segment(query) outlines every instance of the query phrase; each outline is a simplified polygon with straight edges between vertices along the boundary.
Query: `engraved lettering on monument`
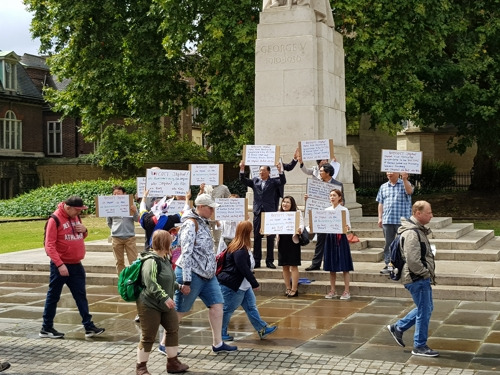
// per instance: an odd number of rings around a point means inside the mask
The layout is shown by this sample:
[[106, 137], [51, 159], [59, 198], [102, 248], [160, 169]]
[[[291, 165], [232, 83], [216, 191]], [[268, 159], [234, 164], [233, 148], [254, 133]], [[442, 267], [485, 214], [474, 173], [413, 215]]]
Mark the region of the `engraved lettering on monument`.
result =
[[258, 51], [261, 53], [263, 58], [266, 65], [287, 64], [291, 64], [300, 63], [304, 58], [306, 54], [306, 49], [309, 47], [306, 41], [295, 42], [291, 41], [278, 44], [265, 44], [258, 47]]

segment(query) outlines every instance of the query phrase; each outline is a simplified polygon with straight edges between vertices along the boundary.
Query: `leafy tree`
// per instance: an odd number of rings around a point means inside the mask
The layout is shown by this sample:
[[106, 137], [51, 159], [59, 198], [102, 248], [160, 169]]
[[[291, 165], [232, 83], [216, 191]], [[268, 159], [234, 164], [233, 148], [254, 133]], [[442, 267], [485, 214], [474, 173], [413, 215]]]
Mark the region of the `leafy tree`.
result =
[[241, 151], [243, 145], [254, 142], [254, 98], [255, 40], [261, 0], [220, 1], [210, 0], [186, 1], [161, 1], [165, 16], [161, 31], [170, 36], [163, 41], [168, 56], [181, 56], [195, 49], [197, 54], [190, 59], [186, 74], [194, 78], [196, 83], [191, 103], [201, 111], [197, 119], [202, 125], [202, 129], [216, 159], [227, 161], [234, 161], [237, 153]]
[[500, 156], [499, 87], [500, 68], [499, 64], [499, 1], [423, 0], [341, 0], [333, 2], [337, 29], [345, 36], [347, 109], [350, 117], [365, 113], [371, 116], [372, 125], [393, 132], [400, 129], [401, 120], [409, 119], [421, 126], [444, 126], [452, 124], [457, 128], [457, 136], [449, 141], [451, 150], [463, 153], [467, 148], [477, 142], [478, 150], [474, 163], [473, 189], [498, 189], [500, 181]]
[[[187, 106], [188, 84], [181, 74], [186, 62], [184, 56], [167, 57], [161, 42], [166, 37], [159, 28], [164, 17], [158, 4], [149, 0], [119, 1], [108, 0], [75, 2], [66, 0], [24, 0], [29, 10], [35, 12], [31, 27], [33, 36], [41, 39], [41, 51], [52, 54], [47, 60], [52, 72], [59, 80], [68, 79], [69, 83], [63, 92], [47, 87], [46, 94], [54, 109], [68, 116], [81, 118], [82, 126], [80, 130], [88, 141], [97, 141], [103, 135], [99, 159], [101, 164], [116, 167], [119, 155], [109, 157], [112, 153], [120, 154], [125, 160], [121, 162], [122, 166], [131, 162], [133, 166], [141, 166], [140, 162], [150, 151], [161, 152], [160, 134], [162, 129], [160, 122], [161, 116], [169, 116], [175, 121], [179, 116], [180, 111]], [[128, 118], [134, 129], [140, 127], [139, 135], [131, 135], [129, 130], [124, 130], [124, 125], [114, 124], [116, 118]], [[127, 151], [136, 155], [123, 155], [124, 148], [119, 147], [118, 139], [125, 140], [130, 147]], [[104, 125], [112, 127], [102, 135]], [[141, 136], [148, 136], [147, 140], [141, 141]], [[112, 134], [116, 129], [118, 134]]]

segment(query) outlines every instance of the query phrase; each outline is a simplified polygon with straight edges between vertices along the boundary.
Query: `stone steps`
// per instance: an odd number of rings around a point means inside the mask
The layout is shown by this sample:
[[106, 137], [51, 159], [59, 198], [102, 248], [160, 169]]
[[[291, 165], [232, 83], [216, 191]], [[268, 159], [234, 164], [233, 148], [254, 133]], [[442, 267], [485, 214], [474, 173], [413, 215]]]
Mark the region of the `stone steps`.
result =
[[[492, 230], [475, 230], [472, 224], [462, 223], [452, 223], [451, 218], [435, 218], [430, 223], [435, 237], [430, 241], [437, 246], [436, 262], [437, 286], [433, 289], [435, 299], [477, 300], [482, 301], [500, 301], [500, 237], [495, 237]], [[384, 242], [382, 231], [377, 224], [377, 217], [357, 217], [351, 219], [353, 227], [357, 228], [356, 233], [361, 241], [350, 245], [355, 271], [350, 274], [352, 296], [360, 296], [408, 297], [407, 292], [399, 282], [394, 282], [379, 272], [383, 265], [383, 250]], [[15, 257], [8, 254], [0, 254], [0, 280], [19, 283], [32, 282], [45, 284], [48, 282], [49, 262], [43, 248], [16, 253]], [[115, 272], [114, 261], [109, 240], [102, 240], [86, 242], [87, 254], [84, 263], [87, 273], [87, 284], [92, 285], [116, 285], [118, 279]], [[329, 291], [329, 273], [324, 271], [306, 272], [314, 253], [315, 242], [311, 243], [302, 249], [302, 264], [299, 268], [301, 278], [312, 280], [311, 284], [300, 285], [299, 289], [300, 293], [323, 295]], [[275, 270], [264, 268], [255, 269], [255, 273], [263, 291], [282, 293], [283, 289], [282, 272], [280, 267]], [[144, 236], [142, 228], [137, 227], [137, 238], [138, 250], [142, 249]], [[343, 291], [342, 275], [338, 274], [337, 294]], [[274, 254], [277, 261], [277, 249]]]

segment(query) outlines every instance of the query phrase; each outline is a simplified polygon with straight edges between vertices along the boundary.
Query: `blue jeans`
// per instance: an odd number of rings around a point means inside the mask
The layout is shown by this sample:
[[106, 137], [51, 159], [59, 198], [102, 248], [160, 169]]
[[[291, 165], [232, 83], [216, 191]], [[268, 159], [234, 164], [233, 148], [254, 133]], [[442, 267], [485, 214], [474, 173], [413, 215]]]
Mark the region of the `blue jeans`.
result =
[[405, 287], [411, 294], [416, 307], [412, 310], [403, 318], [396, 323], [397, 328], [403, 332], [415, 325], [414, 342], [414, 348], [424, 347], [427, 343], [429, 323], [433, 309], [432, 289], [431, 288], [430, 279], [423, 279], [412, 283], [406, 284]]
[[396, 236], [397, 235], [397, 231], [400, 226], [400, 224], [383, 224], [383, 232], [385, 240], [384, 253], [384, 261], [387, 266], [390, 262], [390, 248], [389, 250], [390, 245]]
[[57, 268], [53, 262], [50, 262], [50, 272], [49, 287], [46, 298], [43, 316], [43, 322], [42, 329], [46, 330], [53, 328], [54, 319], [56, 314], [57, 304], [60, 298], [64, 283], [68, 286], [76, 303], [77, 307], [82, 318], [82, 325], [87, 329], [93, 327], [92, 317], [89, 312], [89, 308], [86, 293], [86, 275], [84, 267], [81, 263], [75, 264], [65, 264], [69, 272], [69, 276], [61, 276]]
[[[209, 308], [213, 305], [218, 304], [223, 304], [224, 301], [218, 281], [215, 276], [210, 279], [205, 279], [192, 272], [191, 274], [192, 278], [190, 287], [191, 291], [188, 295], [184, 295], [178, 290], [175, 291], [174, 300], [177, 312], [184, 313], [190, 311], [197, 297], [198, 297], [204, 302], [205, 306]], [[177, 266], [174, 272], [178, 285], [183, 284], [182, 269], [181, 267]]]
[[222, 330], [222, 335], [227, 335], [228, 324], [232, 315], [236, 309], [241, 305], [246, 313], [249, 320], [257, 332], [268, 325], [261, 318], [257, 308], [255, 295], [252, 289], [234, 291], [231, 289], [221, 284], [220, 286], [224, 299]]

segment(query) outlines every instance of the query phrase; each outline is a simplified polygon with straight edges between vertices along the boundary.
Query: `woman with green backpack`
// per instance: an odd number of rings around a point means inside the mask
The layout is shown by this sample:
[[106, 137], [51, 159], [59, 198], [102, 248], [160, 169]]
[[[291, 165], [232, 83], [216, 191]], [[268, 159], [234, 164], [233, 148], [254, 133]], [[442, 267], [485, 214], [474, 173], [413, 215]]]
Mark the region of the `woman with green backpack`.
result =
[[166, 368], [168, 373], [179, 373], [187, 371], [189, 366], [180, 362], [177, 357], [178, 347], [178, 335], [179, 323], [173, 298], [175, 290], [183, 291], [185, 285], [180, 285], [176, 282], [170, 259], [171, 254], [170, 247], [172, 240], [171, 234], [164, 230], [158, 230], [153, 233], [151, 251], [142, 253], [138, 258], [147, 258], [142, 261], [141, 278], [143, 288], [136, 302], [139, 315], [142, 334], [137, 350], [136, 375], [148, 375], [147, 362], [160, 325], [166, 330], [166, 343], [167, 363]]

